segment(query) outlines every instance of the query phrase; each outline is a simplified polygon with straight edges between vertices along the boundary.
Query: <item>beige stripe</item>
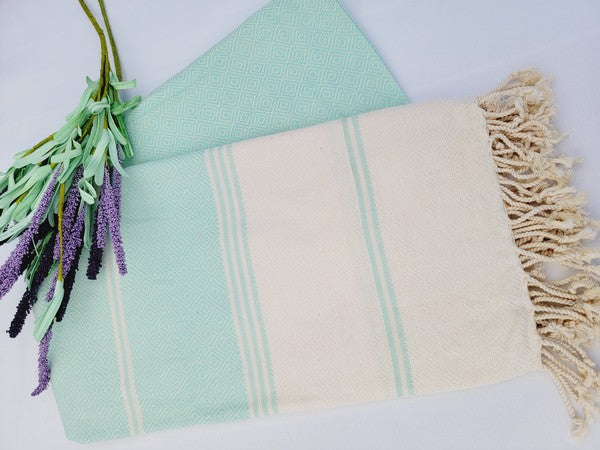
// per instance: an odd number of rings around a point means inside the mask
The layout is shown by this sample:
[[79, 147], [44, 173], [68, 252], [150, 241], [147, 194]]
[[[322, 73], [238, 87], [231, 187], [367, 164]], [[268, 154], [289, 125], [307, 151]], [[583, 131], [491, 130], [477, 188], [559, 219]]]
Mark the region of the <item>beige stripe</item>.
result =
[[246, 312], [245, 302], [241, 284], [240, 270], [236, 262], [235, 238], [233, 229], [232, 218], [229, 212], [229, 201], [227, 188], [228, 188], [224, 173], [222, 172], [223, 168], [219, 168], [220, 160], [216, 158], [217, 179], [222, 188], [223, 194], [225, 215], [224, 216], [228, 223], [230, 229], [228, 245], [232, 256], [232, 260], [233, 274], [238, 282], [237, 291], [240, 304], [240, 308], [242, 312], [242, 319], [244, 323], [246, 332], [247, 346], [250, 356], [252, 368], [256, 378], [255, 386], [257, 393], [256, 403], [259, 415], [264, 415], [262, 404], [260, 400], [262, 397], [262, 391], [260, 383], [258, 379], [258, 373], [257, 358], [252, 341], [250, 319]]
[[251, 315], [251, 319], [254, 325], [259, 356], [260, 367], [265, 385], [265, 392], [267, 403], [267, 413], [273, 414], [272, 401], [272, 395], [271, 391], [268, 387], [269, 378], [264, 349], [259, 331], [256, 303], [258, 301], [254, 296], [248, 267], [246, 263], [247, 259], [243, 242], [242, 218], [241, 209], [239, 203], [242, 199], [238, 199], [236, 190], [233, 181], [234, 179], [227, 155], [224, 155], [225, 169], [228, 179], [231, 180], [230, 187], [232, 193], [233, 203], [233, 207], [238, 217], [236, 230], [237, 238], [239, 242], [239, 251], [242, 264], [241, 271], [242, 269], [241, 281], [245, 283], [248, 294]]
[[[237, 309], [235, 303], [235, 298], [233, 290], [233, 283], [231, 277], [231, 271], [226, 253], [226, 244], [223, 231], [224, 227], [224, 216], [218, 196], [218, 190], [216, 174], [213, 171], [212, 164], [210, 160], [210, 153], [217, 150], [205, 151], [205, 162], [211, 185], [211, 188], [213, 192], [220, 232], [218, 233], [223, 257], [224, 270], [227, 278], [228, 294], [238, 345], [240, 357], [242, 361], [244, 374], [244, 379], [248, 395], [249, 409], [249, 413], [250, 417], [254, 417], [254, 408], [256, 400], [253, 395], [253, 391], [250, 379], [248, 362], [245, 356], [243, 334], [241, 328], [241, 322], [240, 318], [237, 314]], [[243, 305], [240, 304], [240, 309], [243, 313]], [[215, 154], [215, 164], [217, 158]]]
[[141, 408], [138, 400], [134, 377], [133, 365], [130, 346], [128, 336], [121, 288], [120, 283], [120, 275], [117, 270], [116, 263], [111, 244], [110, 248], [110, 252], [113, 256], [110, 260], [111, 269], [113, 273], [115, 286], [116, 298], [116, 302], [118, 306], [118, 315], [122, 331], [125, 350], [125, 360], [127, 368], [129, 385], [129, 390], [132, 402], [134, 407], [138, 425], [138, 433], [143, 434], [144, 432]]
[[109, 266], [111, 257], [110, 259], [106, 250], [104, 253], [104, 260], [106, 279], [106, 283], [113, 327], [113, 332], [117, 354], [117, 358], [119, 370], [120, 389], [128, 421], [128, 426], [130, 435], [135, 435], [135, 431], [133, 421], [133, 416], [129, 402], [129, 400], [125, 383], [125, 374], [121, 346], [121, 342], [117, 321], [117, 312], [113, 292], [113, 288]]

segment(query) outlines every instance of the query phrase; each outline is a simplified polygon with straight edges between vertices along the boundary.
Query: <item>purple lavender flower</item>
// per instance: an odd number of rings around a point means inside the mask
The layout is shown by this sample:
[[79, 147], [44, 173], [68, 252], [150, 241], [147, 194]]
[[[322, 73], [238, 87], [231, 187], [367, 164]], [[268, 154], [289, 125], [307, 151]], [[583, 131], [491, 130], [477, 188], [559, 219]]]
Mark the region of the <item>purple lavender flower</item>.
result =
[[[112, 170], [113, 188], [113, 197], [114, 197], [117, 210], [118, 218], [120, 223], [121, 215], [121, 195], [122, 177], [118, 170], [117, 170], [113, 166]], [[121, 161], [120, 154], [119, 156], [119, 161]]]
[[48, 353], [53, 331], [49, 328], [41, 340], [39, 344], [38, 369], [38, 385], [31, 394], [31, 396], [36, 396], [48, 388], [51, 372], [48, 360]]
[[64, 282], [64, 289], [63, 298], [60, 306], [57, 312], [56, 317], [56, 321], [60, 322], [63, 318], [67, 308], [75, 281], [76, 274], [79, 268], [79, 262], [81, 255], [83, 246], [79, 245], [76, 250], [74, 260], [69, 271], [65, 277]]
[[107, 207], [109, 198], [108, 193], [110, 186], [110, 182], [106, 174], [107, 170], [105, 168], [105, 174], [98, 204], [96, 219], [96, 244], [99, 249], [104, 249], [106, 244], [108, 220], [107, 213]]
[[4, 296], [12, 287], [18, 278], [23, 259], [27, 252], [32, 240], [37, 232], [53, 196], [56, 182], [60, 169], [56, 169], [49, 185], [46, 189], [27, 229], [22, 235], [17, 245], [6, 262], [0, 269], [0, 298]]
[[[68, 273], [75, 258], [78, 246], [81, 246], [82, 240], [82, 233], [85, 216], [85, 208], [80, 208], [77, 218], [68, 234], [63, 234], [63, 275]], [[58, 272], [53, 277], [51, 285], [46, 297], [46, 301], [51, 301], [54, 293], [58, 277]]]
[[77, 249], [82, 245], [82, 234], [85, 217], [85, 208], [81, 208], [74, 224], [66, 238], [63, 253], [63, 265], [64, 273], [67, 273], [75, 259]]
[[38, 291], [42, 282], [49, 274], [53, 262], [52, 253], [53, 243], [56, 236], [53, 236], [45, 247], [38, 267], [32, 280], [31, 285], [25, 292], [17, 307], [17, 310], [8, 330], [7, 331], [11, 338], [16, 337], [21, 331], [25, 321], [38, 297]]
[[[109, 231], [113, 245], [113, 248], [120, 275], [126, 275], [127, 271], [125, 256], [120, 230], [120, 178], [116, 185], [119, 191], [115, 192], [110, 184], [106, 184], [107, 200], [107, 206], [106, 213], [108, 220]], [[105, 179], [108, 179], [108, 169], [105, 168]]]
[[[121, 187], [120, 179], [116, 183], [118, 198], [115, 197], [115, 193], [111, 184], [108, 170], [105, 166], [104, 171], [104, 183], [102, 187], [102, 198], [98, 207], [100, 208], [104, 205], [104, 214], [108, 223], [108, 229], [113, 245], [113, 249], [117, 262], [117, 266], [121, 275], [127, 274], [127, 266], [125, 262], [125, 252], [121, 238], [121, 229], [120, 208], [119, 202]], [[101, 243], [100, 239], [103, 233], [97, 234], [98, 243], [98, 247], [104, 248], [104, 243]], [[101, 213], [99, 208], [98, 214]]]
[[[78, 187], [78, 183], [82, 176], [83, 170], [81, 166], [77, 171], [72, 182], [72, 186], [67, 195], [64, 206], [62, 224], [63, 222], [63, 230], [70, 230], [73, 224], [77, 211], [77, 209], [80, 203], [80, 196]], [[54, 248], [54, 260], [58, 260], [60, 255], [60, 245], [59, 240], [56, 240]]]
[[88, 261], [88, 265], [86, 275], [88, 279], [92, 280], [96, 279], [102, 265], [103, 249], [104, 248], [100, 248], [97, 242], [98, 228], [98, 223], [96, 219], [92, 235], [92, 241], [89, 253]]
[[[109, 197], [110, 186], [105, 171], [105, 176], [97, 212], [95, 224], [92, 236], [92, 243], [89, 254], [87, 271], [86, 275], [88, 279], [96, 279], [102, 265], [103, 251], [106, 243], [107, 213], [106, 213]], [[112, 173], [113, 184], [112, 189], [112, 195], [116, 209], [118, 223], [120, 224], [121, 182], [121, 175], [113, 166]], [[125, 266], [124, 259], [124, 255], [120, 258], [123, 260], [120, 266], [120, 272]], [[121, 161], [120, 153], [119, 155], [119, 161]]]

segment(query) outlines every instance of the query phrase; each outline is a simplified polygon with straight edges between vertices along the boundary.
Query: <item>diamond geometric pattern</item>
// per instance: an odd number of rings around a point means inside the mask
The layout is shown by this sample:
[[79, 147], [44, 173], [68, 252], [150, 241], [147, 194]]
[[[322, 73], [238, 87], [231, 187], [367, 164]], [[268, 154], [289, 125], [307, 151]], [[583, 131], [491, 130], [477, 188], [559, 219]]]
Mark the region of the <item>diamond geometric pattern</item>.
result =
[[146, 431], [200, 423], [237, 420], [248, 417], [248, 404], [241, 361], [233, 323], [218, 235], [217, 217], [206, 168], [201, 157], [192, 154], [129, 168], [130, 178], [123, 199], [123, 221], [122, 226], [130, 273], [120, 280], [134, 367], [139, 374], [135, 380]]
[[130, 164], [159, 159], [182, 153], [216, 147], [234, 142], [349, 116], [368, 111], [407, 103], [406, 98], [374, 50], [336, 0], [275, 0], [254, 14], [235, 31], [148, 96], [126, 119], [136, 153]]
[[[232, 317], [218, 236], [217, 218], [212, 192], [203, 159], [197, 153], [129, 167], [122, 199], [122, 230], [129, 272], [120, 282], [133, 369], [133, 382], [140, 405], [144, 432], [195, 424], [238, 420], [248, 418], [248, 400]], [[85, 270], [79, 270], [69, 310], [63, 321], [55, 325], [55, 337], [51, 345], [52, 383], [68, 437], [78, 441], [91, 441], [129, 435], [118, 367], [113, 326], [110, 314], [104, 266], [96, 281], [85, 280]]]
[[[129, 170], [129, 176], [123, 180], [122, 228], [129, 273], [120, 279], [122, 300], [133, 369], [133, 379], [145, 432], [195, 424], [236, 420], [248, 417], [248, 403], [241, 362], [230, 310], [222, 258], [220, 254], [216, 213], [205, 167], [199, 154], [190, 152], [382, 108], [406, 103], [405, 97], [378, 56], [336, 0], [275, 0], [253, 15], [234, 32], [147, 97], [126, 119], [136, 155]], [[130, 435], [128, 422], [106, 280], [103, 269], [96, 281], [85, 281], [85, 270], [80, 270], [65, 319], [56, 325], [49, 357], [53, 375], [52, 384], [67, 436], [82, 443]]]

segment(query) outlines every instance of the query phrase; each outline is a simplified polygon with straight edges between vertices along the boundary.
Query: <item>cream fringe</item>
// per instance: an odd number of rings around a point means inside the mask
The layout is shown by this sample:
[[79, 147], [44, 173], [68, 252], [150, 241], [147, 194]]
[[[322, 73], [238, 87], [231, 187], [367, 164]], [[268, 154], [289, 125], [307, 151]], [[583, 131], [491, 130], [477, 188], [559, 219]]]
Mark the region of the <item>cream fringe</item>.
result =
[[[522, 266], [527, 275], [529, 295], [534, 306], [537, 329], [541, 339], [541, 361], [555, 381], [573, 422], [573, 434], [577, 437], [584, 437], [587, 426], [599, 412], [600, 376], [584, 347], [592, 344], [600, 334], [600, 266], [593, 264], [593, 260], [600, 257], [600, 249], [585, 248], [582, 243], [595, 237], [598, 224], [591, 221], [584, 212], [585, 197], [568, 184], [574, 159], [552, 156], [554, 144], [561, 138], [551, 121], [554, 115], [553, 96], [549, 82], [533, 69], [512, 74], [506, 83], [478, 100], [485, 116], [503, 199], [507, 210]], [[570, 273], [558, 281], [550, 281], [545, 272], [546, 263], [558, 263]]]

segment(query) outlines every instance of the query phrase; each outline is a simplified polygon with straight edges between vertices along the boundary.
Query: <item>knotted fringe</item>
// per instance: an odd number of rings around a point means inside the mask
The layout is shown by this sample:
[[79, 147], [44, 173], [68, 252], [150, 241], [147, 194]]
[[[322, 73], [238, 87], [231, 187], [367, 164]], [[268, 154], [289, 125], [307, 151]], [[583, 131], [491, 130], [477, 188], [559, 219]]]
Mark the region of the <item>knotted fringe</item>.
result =
[[[513, 234], [522, 266], [526, 273], [530, 298], [534, 306], [537, 329], [541, 340], [541, 361], [555, 381], [573, 422], [573, 436], [584, 437], [587, 426], [599, 412], [600, 377], [594, 363], [589, 359], [585, 347], [592, 344], [600, 334], [600, 267], [592, 262], [600, 256], [600, 249], [585, 248], [582, 243], [595, 238], [598, 225], [589, 219], [584, 211], [585, 196], [568, 185], [574, 159], [552, 156], [554, 146], [561, 138], [551, 122], [554, 113], [553, 96], [549, 81], [532, 69], [515, 73], [499, 88], [478, 99], [486, 120], [503, 199], [512, 227]], [[556, 281], [550, 280], [545, 272], [547, 263], [557, 263], [565, 269], [564, 277]]]

